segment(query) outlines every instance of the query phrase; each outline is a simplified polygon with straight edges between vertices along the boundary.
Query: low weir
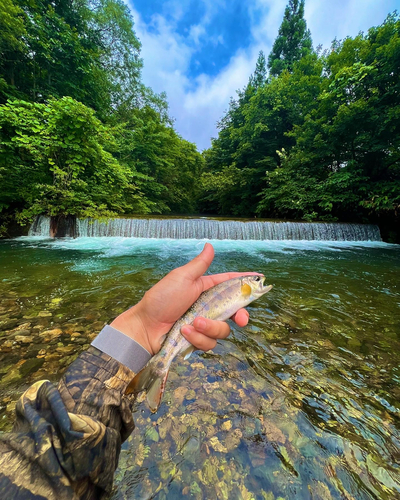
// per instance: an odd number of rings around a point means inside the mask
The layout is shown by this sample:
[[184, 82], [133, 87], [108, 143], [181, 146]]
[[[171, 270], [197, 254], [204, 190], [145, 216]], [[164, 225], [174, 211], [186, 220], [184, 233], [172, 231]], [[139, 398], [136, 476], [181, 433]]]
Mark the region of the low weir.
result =
[[[244, 240], [307, 240], [330, 241], [381, 241], [379, 226], [366, 224], [311, 222], [313, 223], [273, 221], [249, 221], [202, 219], [179, 219], [133, 218], [127, 219], [117, 218], [102, 222], [86, 219], [77, 219], [74, 226], [66, 236], [85, 237], [115, 237], [193, 239]], [[49, 217], [39, 216], [32, 225], [29, 232], [29, 236], [51, 237], [51, 226]]]

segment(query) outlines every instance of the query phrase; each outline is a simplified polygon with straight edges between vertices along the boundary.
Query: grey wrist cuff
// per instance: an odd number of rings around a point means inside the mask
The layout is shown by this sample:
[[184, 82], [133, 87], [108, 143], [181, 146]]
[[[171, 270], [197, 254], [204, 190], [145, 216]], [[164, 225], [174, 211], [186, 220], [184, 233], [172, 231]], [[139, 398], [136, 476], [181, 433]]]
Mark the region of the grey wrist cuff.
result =
[[145, 366], [152, 356], [147, 350], [134, 340], [113, 327], [106, 325], [92, 342], [91, 345], [112, 357], [135, 373], [137, 373]]

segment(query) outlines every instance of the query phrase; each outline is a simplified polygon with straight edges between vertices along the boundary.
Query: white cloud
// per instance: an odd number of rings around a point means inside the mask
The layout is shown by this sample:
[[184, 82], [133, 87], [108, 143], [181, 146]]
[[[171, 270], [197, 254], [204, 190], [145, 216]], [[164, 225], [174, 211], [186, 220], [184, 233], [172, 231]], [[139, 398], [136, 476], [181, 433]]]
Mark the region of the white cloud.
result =
[[310, 28], [315, 48], [318, 44], [322, 44], [324, 48], [328, 48], [335, 37], [339, 40], [349, 36], [355, 37], [360, 31], [367, 32], [370, 27], [381, 24], [389, 13], [399, 7], [398, 0], [381, 0], [378, 2], [375, 0], [345, 0], [334, 2], [330, 1], [312, 0], [306, 0], [305, 7], [305, 17]]
[[[135, 22], [135, 30], [142, 43], [142, 56], [144, 61], [143, 76], [144, 83], [150, 86], [157, 92], [166, 91], [170, 108], [170, 115], [175, 118], [175, 126], [177, 130], [184, 138], [197, 144], [200, 150], [210, 146], [210, 138], [217, 135], [216, 124], [228, 107], [230, 97], [236, 95], [236, 90], [243, 87], [254, 69], [259, 49], [257, 45], [247, 50], [241, 50], [234, 54], [226, 67], [213, 77], [203, 74], [192, 80], [187, 76], [190, 63], [196, 49], [191, 41], [198, 43], [201, 35], [207, 31], [204, 25], [191, 26], [190, 39], [185, 39], [176, 32], [173, 26], [167, 24], [165, 18], [158, 14], [152, 17], [151, 25], [147, 25], [136, 10], [131, 7]], [[223, 43], [223, 38], [221, 34], [213, 40], [214, 44]]]
[[[202, 38], [207, 35], [207, 25], [215, 14], [228, 5], [227, 0], [203, 0], [206, 8], [203, 18], [189, 28], [189, 35], [186, 39], [175, 30], [176, 22], [182, 19], [188, 3], [182, 0], [169, 0], [168, 10], [174, 20], [169, 24], [161, 14], [153, 15], [150, 24], [146, 24], [136, 10], [130, 5], [134, 16], [136, 32], [142, 43], [142, 56], [144, 60], [143, 79], [145, 84], [151, 87], [157, 92], [166, 91], [170, 107], [170, 115], [175, 118], [175, 129], [186, 139], [196, 143], [201, 150], [210, 146], [210, 138], [217, 135], [216, 124], [228, 107], [230, 97], [235, 96], [237, 89], [243, 88], [254, 68], [259, 50], [263, 50], [267, 56], [279, 29], [287, 0], [250, 0], [248, 6], [251, 22], [252, 44], [248, 47], [243, 47], [233, 54], [228, 64], [213, 76], [202, 74], [193, 80], [188, 77], [191, 60], [195, 60], [197, 51]], [[313, 38], [314, 47], [322, 43], [326, 49], [335, 37], [341, 39], [348, 35], [354, 36], [361, 30], [366, 30], [373, 25], [380, 24], [389, 12], [394, 10], [397, 0], [343, 0], [335, 2], [328, 0], [306, 0], [305, 16]], [[213, 40], [214, 44], [223, 43], [222, 33]]]
[[198, 25], [193, 25], [191, 26], [189, 31], [189, 35], [197, 46], [200, 42], [200, 38], [204, 36], [206, 34], [206, 30], [205, 26], [201, 24], [196, 24]]

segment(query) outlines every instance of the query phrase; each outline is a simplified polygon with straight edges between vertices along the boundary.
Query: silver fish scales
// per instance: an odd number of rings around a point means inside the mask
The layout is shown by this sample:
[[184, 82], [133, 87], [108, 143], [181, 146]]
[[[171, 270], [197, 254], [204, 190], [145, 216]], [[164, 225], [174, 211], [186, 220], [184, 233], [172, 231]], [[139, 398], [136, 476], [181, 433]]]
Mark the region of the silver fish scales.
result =
[[146, 390], [147, 394], [147, 401], [152, 412], [156, 412], [160, 404], [168, 376], [170, 365], [176, 356], [183, 353], [187, 358], [196, 348], [181, 335], [180, 330], [185, 324], [191, 324], [198, 315], [209, 319], [225, 321], [233, 315], [241, 308], [246, 306], [272, 289], [272, 285], [264, 286], [265, 276], [247, 275], [228, 280], [213, 287], [202, 293], [198, 299], [190, 308], [173, 326], [166, 336], [161, 349], [136, 376], [128, 387], [126, 393], [136, 393]]

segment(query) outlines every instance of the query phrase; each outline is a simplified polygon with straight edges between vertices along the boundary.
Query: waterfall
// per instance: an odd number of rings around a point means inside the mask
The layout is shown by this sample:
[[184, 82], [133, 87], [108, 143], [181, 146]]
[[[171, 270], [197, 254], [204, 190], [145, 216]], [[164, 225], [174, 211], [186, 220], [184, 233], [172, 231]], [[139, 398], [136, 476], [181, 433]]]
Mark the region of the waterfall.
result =
[[28, 233], [28, 236], [37, 236], [50, 237], [50, 217], [42, 216], [37, 216], [31, 226]]
[[[326, 223], [318, 222], [314, 223], [270, 221], [252, 221], [246, 222], [230, 220], [196, 219], [144, 219], [122, 219], [117, 218], [103, 222], [87, 219], [76, 219], [75, 235], [79, 237], [118, 237], [192, 239], [267, 240], [314, 240], [337, 241], [381, 241], [380, 231], [377, 225], [345, 223]], [[32, 225], [29, 232], [29, 236], [35, 236], [50, 237], [50, 217], [39, 216]]]

